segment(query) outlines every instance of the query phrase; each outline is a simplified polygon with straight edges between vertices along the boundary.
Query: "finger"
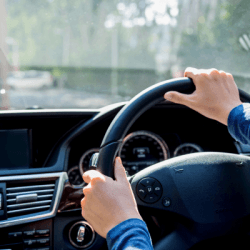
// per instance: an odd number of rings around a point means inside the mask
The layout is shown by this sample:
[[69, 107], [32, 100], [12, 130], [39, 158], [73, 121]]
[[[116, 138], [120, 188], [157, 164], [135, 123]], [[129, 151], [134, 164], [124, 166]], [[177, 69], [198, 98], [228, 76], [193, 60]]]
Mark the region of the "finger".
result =
[[91, 192], [91, 188], [88, 186], [91, 184], [87, 185], [87, 186], [83, 188], [83, 193], [85, 196]]
[[121, 158], [120, 157], [116, 157], [115, 162], [115, 179], [120, 182], [122, 182], [127, 181], [127, 177], [126, 174], [125, 169], [122, 164]]
[[227, 76], [226, 72], [222, 70], [221, 71], [220, 69], [219, 74], [225, 77]]
[[83, 198], [81, 201], [81, 207], [84, 208], [86, 203], [86, 198]]
[[198, 74], [199, 70], [196, 68], [191, 67], [187, 67], [184, 73], [184, 77], [190, 77], [191, 78]]
[[82, 177], [85, 183], [90, 183], [91, 181], [92, 180], [96, 178], [103, 178], [103, 176], [99, 171], [93, 170], [89, 170], [85, 172]]
[[86, 198], [83, 198], [81, 201], [82, 215], [85, 219], [85, 210]]
[[190, 95], [182, 94], [178, 92], [172, 91], [168, 91], [170, 92], [165, 93], [164, 98], [172, 102], [180, 104], [187, 105], [190, 103]]

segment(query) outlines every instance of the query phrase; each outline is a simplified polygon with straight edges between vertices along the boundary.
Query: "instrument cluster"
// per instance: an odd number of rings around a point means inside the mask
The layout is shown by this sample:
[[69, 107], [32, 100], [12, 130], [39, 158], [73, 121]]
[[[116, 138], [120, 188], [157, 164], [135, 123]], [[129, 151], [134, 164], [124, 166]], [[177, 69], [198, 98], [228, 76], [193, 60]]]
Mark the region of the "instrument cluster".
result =
[[[124, 167], [128, 174], [129, 175], [133, 175], [145, 168], [162, 161], [166, 160], [170, 158], [170, 153], [169, 148], [167, 144], [162, 137], [157, 134], [153, 133], [149, 131], [140, 130], [129, 134], [125, 137], [118, 151], [118, 156], [120, 156]], [[93, 154], [99, 151], [99, 148], [92, 148], [83, 153], [79, 161], [79, 165], [71, 167], [68, 172], [69, 180], [72, 186], [77, 187], [81, 187], [85, 184], [82, 179], [83, 173], [89, 170], [89, 162]], [[198, 152], [202, 152], [203, 150], [199, 145], [192, 143], [184, 143], [176, 147], [171, 157], [176, 157], [187, 154]]]

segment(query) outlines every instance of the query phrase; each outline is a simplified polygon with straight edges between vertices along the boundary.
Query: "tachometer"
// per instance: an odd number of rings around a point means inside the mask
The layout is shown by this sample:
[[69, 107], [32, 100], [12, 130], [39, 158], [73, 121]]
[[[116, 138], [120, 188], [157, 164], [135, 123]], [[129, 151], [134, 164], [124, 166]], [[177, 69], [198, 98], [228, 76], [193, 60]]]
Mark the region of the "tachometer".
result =
[[99, 149], [97, 148], [93, 148], [89, 150], [84, 153], [81, 157], [79, 163], [79, 169], [82, 176], [88, 169], [89, 171], [89, 162], [93, 154], [99, 152]]
[[118, 152], [119, 157], [120, 156], [124, 166], [129, 175], [132, 175], [145, 168], [161, 161], [165, 160], [169, 158], [169, 152], [168, 147], [164, 140], [159, 136], [151, 132], [145, 131], [138, 131], [128, 135], [124, 138], [123, 142]]
[[174, 152], [174, 156], [178, 156], [192, 153], [199, 152], [203, 152], [203, 150], [199, 145], [191, 143], [186, 143], [182, 144], [176, 148]]
[[80, 167], [76, 166], [72, 168], [68, 171], [68, 176], [70, 184], [74, 187], [79, 187], [83, 186], [84, 183], [80, 173], [79, 168]]

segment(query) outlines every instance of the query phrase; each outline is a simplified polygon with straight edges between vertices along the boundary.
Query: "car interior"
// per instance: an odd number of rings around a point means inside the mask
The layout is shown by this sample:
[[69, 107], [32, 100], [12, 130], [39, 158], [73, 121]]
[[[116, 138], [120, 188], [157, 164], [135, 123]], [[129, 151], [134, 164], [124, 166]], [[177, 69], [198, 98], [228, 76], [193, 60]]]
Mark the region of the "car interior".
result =
[[250, 103], [249, 50], [250, 46], [248, 0], [119, 0], [115, 1], [51, 0], [36, 1], [30, 0], [0, 0], [0, 250], [108, 250], [107, 242], [82, 215], [81, 201], [84, 197], [83, 188], [87, 186], [82, 177], [87, 170], [98, 170], [103, 174], [114, 179], [114, 160], [118, 155], [121, 159], [141, 216], [146, 224], [155, 250], [249, 249], [250, 235], [249, 229], [250, 219], [250, 145], [243, 144], [234, 139], [225, 125], [204, 116], [188, 107], [164, 99], [164, 94], [169, 91], [176, 91], [187, 94], [193, 93], [195, 86], [191, 79], [183, 77], [186, 67], [205, 68], [216, 68], [232, 74], [238, 87], [241, 101]]
[[[82, 189], [84, 183], [81, 177], [81, 171], [88, 171], [91, 155], [98, 152], [104, 136], [112, 121], [126, 103], [117, 103], [100, 109], [92, 110], [37, 110], [17, 112], [3, 111], [0, 118], [1, 134], [1, 156], [2, 160], [0, 173], [1, 187], [1, 242], [0, 249], [107, 249], [106, 240], [96, 233], [92, 227], [81, 215], [80, 201], [83, 197]], [[137, 184], [143, 180], [145, 181], [153, 175], [149, 172], [142, 178], [138, 175], [147, 169], [158, 168], [156, 162], [172, 164], [171, 160], [182, 159], [187, 155], [198, 155], [207, 152], [220, 152], [238, 155], [249, 155], [250, 147], [241, 144], [232, 139], [226, 126], [205, 117], [187, 107], [167, 101], [163, 101], [154, 105], [141, 115], [128, 130], [120, 146], [119, 152], [125, 167], [129, 179], [136, 179]], [[138, 189], [134, 193], [141, 214], [148, 227], [155, 249], [170, 249], [164, 239], [168, 239], [179, 226], [180, 221], [184, 226], [192, 221], [187, 216], [176, 213], [172, 198], [174, 190], [169, 191], [169, 197], [162, 193], [162, 185], [164, 193], [165, 184], [156, 180], [154, 195], [143, 196]], [[229, 239], [225, 240], [222, 236], [215, 239], [216, 243], [205, 240], [202, 247], [229, 242], [233, 237], [229, 234]], [[242, 100], [246, 101], [247, 95], [243, 93]], [[234, 236], [237, 242], [244, 239]], [[192, 247], [199, 247], [200, 242]], [[169, 183], [170, 178], [163, 181]]]

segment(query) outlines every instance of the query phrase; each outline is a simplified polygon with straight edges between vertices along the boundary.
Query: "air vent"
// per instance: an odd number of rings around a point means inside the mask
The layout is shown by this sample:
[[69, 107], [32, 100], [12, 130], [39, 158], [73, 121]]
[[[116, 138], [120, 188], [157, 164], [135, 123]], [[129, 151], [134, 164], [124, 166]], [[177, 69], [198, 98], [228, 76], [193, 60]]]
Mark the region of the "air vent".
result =
[[55, 186], [55, 182], [40, 182], [33, 184], [21, 184], [9, 187], [7, 187], [7, 212], [8, 218], [16, 216], [31, 214], [38, 212], [46, 211], [50, 209], [54, 193]]

